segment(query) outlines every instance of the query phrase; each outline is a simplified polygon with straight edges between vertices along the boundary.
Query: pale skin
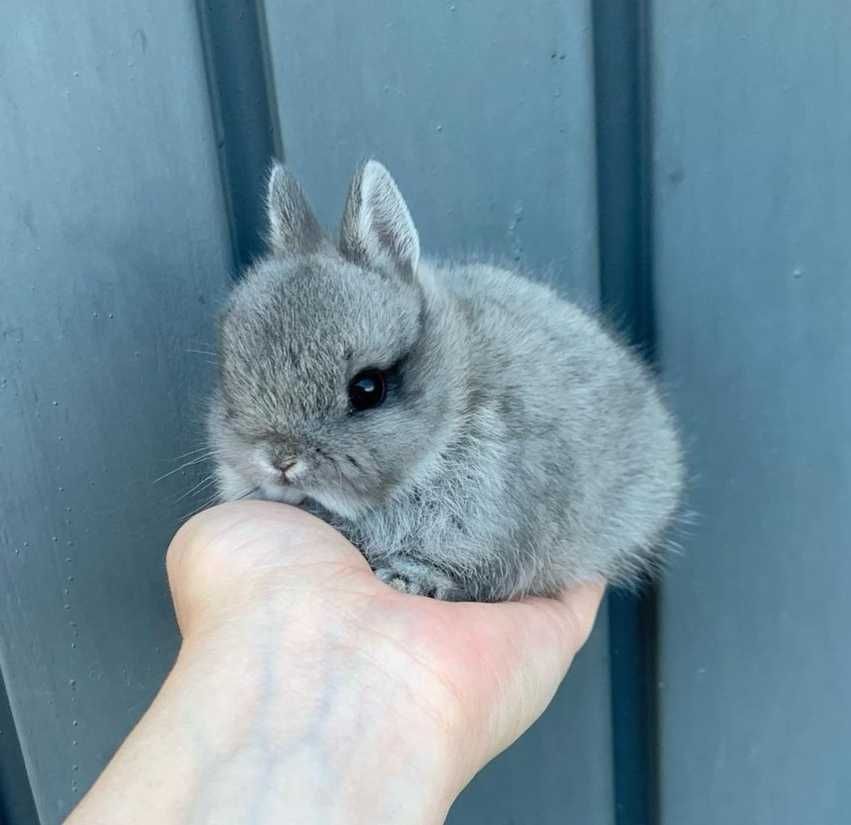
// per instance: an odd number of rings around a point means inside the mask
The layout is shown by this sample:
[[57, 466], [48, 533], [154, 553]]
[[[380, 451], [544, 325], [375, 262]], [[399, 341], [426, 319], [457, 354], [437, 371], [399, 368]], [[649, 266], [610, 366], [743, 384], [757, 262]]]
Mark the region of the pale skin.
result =
[[358, 552], [329, 526], [287, 505], [248, 501], [216, 507], [190, 520], [172, 540], [167, 559], [169, 579], [183, 642], [176, 663], [152, 705], [65, 825], [184, 825], [300, 823], [307, 825], [436, 825], [443, 822], [453, 800], [480, 768], [514, 741], [542, 713], [591, 630], [603, 590], [599, 583], [579, 586], [558, 599], [535, 599], [495, 605], [450, 603], [399, 593], [378, 580]]

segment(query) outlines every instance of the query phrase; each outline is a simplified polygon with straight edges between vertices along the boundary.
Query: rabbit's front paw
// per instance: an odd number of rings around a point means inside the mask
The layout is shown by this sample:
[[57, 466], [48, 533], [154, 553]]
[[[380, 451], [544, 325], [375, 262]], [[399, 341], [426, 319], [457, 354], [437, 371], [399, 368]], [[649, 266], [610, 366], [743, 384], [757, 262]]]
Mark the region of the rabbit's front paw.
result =
[[408, 558], [401, 557], [384, 560], [375, 570], [376, 575], [384, 582], [400, 592], [416, 595], [420, 595], [447, 601], [461, 601], [466, 598], [465, 594], [456, 582], [444, 572], [428, 564]]

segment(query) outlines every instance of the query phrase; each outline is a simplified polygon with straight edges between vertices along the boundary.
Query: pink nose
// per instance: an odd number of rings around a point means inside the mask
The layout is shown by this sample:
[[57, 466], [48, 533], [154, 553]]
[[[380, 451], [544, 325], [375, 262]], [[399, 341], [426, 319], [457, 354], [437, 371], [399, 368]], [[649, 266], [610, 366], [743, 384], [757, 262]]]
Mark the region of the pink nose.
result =
[[283, 481], [288, 483], [292, 481], [288, 474], [293, 470], [299, 462], [295, 458], [290, 460], [286, 460], [276, 465], [277, 469], [280, 471]]

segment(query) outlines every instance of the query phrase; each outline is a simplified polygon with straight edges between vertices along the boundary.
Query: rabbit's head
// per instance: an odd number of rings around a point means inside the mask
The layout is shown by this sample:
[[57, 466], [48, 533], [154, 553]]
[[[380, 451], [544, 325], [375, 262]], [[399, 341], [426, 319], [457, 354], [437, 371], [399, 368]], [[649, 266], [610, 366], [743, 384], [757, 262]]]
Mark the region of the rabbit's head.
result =
[[369, 161], [355, 174], [346, 203], [339, 242], [335, 245], [322, 231], [295, 179], [279, 164], [272, 170], [267, 196], [270, 255], [249, 270], [233, 292], [222, 318], [219, 349], [219, 382], [208, 424], [223, 499], [247, 495], [296, 503], [307, 497], [344, 518], [353, 518], [412, 483], [450, 436], [450, 421], [463, 393], [442, 296], [427, 288], [419, 276], [419, 240], [408, 209], [390, 174], [377, 162]]

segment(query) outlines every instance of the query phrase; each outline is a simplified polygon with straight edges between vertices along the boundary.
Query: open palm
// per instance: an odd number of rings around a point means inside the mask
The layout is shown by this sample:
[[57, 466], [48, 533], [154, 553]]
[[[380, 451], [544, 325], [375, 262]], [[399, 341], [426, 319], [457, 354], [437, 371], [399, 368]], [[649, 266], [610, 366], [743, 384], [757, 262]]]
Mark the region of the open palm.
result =
[[[499, 604], [451, 603], [398, 593], [377, 579], [359, 552], [334, 529], [294, 507], [263, 502], [243, 502], [214, 508], [195, 517], [177, 535], [169, 552], [169, 571], [180, 628], [186, 638], [212, 633], [243, 632], [246, 621], [259, 658], [283, 649], [311, 668], [294, 680], [290, 670], [280, 678], [316, 689], [316, 684], [355, 683], [376, 713], [391, 714], [420, 735], [424, 727], [453, 737], [453, 750], [471, 774], [520, 735], [545, 709], [575, 655], [590, 633], [603, 588], [595, 583], [572, 590], [559, 599], [538, 598]], [[359, 714], [371, 713], [359, 698]]]

